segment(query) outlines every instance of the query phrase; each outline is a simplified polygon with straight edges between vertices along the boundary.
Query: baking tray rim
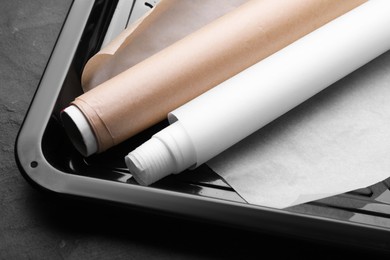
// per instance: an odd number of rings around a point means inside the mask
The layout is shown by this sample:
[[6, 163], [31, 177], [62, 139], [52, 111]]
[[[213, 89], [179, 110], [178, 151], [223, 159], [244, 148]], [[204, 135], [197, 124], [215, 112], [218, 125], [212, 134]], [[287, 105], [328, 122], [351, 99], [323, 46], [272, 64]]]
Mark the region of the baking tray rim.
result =
[[[15, 155], [18, 166], [24, 177], [34, 185], [54, 193], [105, 201], [162, 212], [221, 223], [261, 231], [276, 232], [282, 234], [288, 233], [307, 238], [317, 238], [321, 240], [342, 242], [367, 246], [360, 243], [368, 237], [372, 238], [372, 246], [383, 244], [389, 234], [387, 230], [371, 225], [294, 212], [208, 197], [149, 187], [139, 186], [64, 173], [54, 167], [46, 160], [41, 147], [42, 138], [54, 107], [59, 94], [67, 73], [70, 67], [89, 15], [95, 2], [94, 0], [73, 0], [72, 4], [41, 79], [19, 131], [15, 144]], [[48, 104], [47, 100], [52, 100]]]

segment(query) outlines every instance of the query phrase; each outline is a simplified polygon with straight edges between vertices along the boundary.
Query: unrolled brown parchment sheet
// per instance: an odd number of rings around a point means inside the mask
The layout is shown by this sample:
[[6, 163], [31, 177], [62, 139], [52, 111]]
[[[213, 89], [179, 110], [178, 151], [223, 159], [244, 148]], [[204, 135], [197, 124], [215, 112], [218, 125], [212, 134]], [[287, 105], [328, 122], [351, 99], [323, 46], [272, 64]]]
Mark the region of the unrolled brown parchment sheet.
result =
[[[154, 124], [166, 118], [167, 113], [257, 62], [277, 51], [338, 16], [365, 2], [364, 0], [323, 0], [319, 1], [305, 0], [252, 0], [243, 4], [226, 14], [140, 62], [121, 72], [125, 66], [113, 72], [102, 74], [109, 79], [97, 86], [79, 97], [73, 102], [85, 115], [90, 123], [97, 138], [99, 150], [101, 152], [121, 142]], [[198, 2], [166, 0], [167, 6], [162, 5], [163, 12], [168, 10], [179, 2]], [[126, 39], [113, 56], [117, 54], [125, 59], [124, 52], [120, 49], [129, 46]], [[137, 34], [137, 29], [148, 19], [144, 18], [133, 32]], [[95, 73], [99, 73], [105, 65], [101, 65]], [[91, 81], [84, 77], [86, 84]], [[187, 16], [182, 15], [185, 23]], [[226, 1], [220, 1], [221, 6]]]
[[82, 76], [82, 85], [85, 92], [140, 62], [191, 33], [197, 30], [249, 0], [161, 0], [151, 11], [147, 13], [136, 22], [132, 24], [98, 53], [91, 58], [84, 69]]

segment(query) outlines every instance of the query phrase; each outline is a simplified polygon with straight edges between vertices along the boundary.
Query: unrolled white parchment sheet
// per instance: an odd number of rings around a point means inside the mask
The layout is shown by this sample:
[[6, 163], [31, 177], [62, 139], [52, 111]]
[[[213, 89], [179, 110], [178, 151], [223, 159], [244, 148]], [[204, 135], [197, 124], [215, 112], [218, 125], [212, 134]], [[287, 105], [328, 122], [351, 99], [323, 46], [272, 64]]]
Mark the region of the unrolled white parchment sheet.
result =
[[336, 83], [223, 153], [208, 162], [209, 166], [228, 182], [248, 203], [279, 208], [283, 208], [366, 187], [388, 178], [390, 173], [390, 52], [388, 52]]

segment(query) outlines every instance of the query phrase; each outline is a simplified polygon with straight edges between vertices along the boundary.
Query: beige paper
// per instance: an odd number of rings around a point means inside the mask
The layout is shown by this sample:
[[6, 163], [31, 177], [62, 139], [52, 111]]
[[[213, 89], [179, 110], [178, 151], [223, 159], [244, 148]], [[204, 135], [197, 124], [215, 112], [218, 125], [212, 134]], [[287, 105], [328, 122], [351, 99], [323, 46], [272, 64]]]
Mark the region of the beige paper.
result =
[[167, 113], [239, 72], [284, 47], [327, 22], [364, 2], [363, 0], [350, 0], [346, 1], [330, 0], [315, 1], [309, 0], [295, 0], [291, 1], [277, 0], [251, 0], [232, 11], [130, 68], [115, 76], [77, 98], [73, 103], [84, 113], [90, 123], [98, 141], [99, 153], [119, 143], [167, 117]]
[[216, 0], [212, 1], [208, 0], [161, 0], [152, 10], [148, 12], [136, 22], [132, 24], [98, 53], [89, 60], [82, 74], [82, 84], [84, 91], [87, 91], [140, 62], [204, 26], [248, 1], [249, 0]]

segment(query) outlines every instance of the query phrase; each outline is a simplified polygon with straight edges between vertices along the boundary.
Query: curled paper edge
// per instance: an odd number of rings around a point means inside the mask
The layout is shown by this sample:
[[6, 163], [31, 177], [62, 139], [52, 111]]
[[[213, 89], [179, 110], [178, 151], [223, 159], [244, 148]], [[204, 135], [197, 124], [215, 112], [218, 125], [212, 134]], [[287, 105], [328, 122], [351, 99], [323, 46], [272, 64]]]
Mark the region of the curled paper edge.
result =
[[100, 69], [103, 65], [109, 61], [116, 52], [122, 48], [125, 48], [139, 33], [148, 28], [149, 25], [163, 12], [173, 4], [175, 0], [161, 0], [160, 2], [136, 21], [127, 28], [120, 34], [111, 41], [103, 48], [90, 59], [89, 59], [84, 68], [81, 78], [81, 84], [84, 92], [89, 91], [94, 82], [93, 77], [94, 72], [98, 71], [101, 73], [109, 73], [105, 70]]

